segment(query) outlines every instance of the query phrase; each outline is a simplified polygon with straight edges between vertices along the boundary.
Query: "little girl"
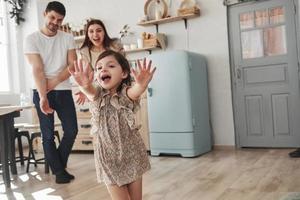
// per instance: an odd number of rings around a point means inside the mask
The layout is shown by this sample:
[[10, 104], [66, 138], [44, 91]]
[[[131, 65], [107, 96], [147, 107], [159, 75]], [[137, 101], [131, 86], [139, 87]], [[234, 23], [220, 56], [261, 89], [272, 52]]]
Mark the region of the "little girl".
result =
[[[138, 70], [131, 69], [128, 62], [125, 57], [118, 53], [108, 49], [97, 58], [95, 75], [97, 86], [93, 85], [93, 73], [87, 63], [84, 68], [81, 60], [74, 63], [74, 70], [68, 69], [79, 86], [81, 91], [86, 95], [91, 102], [92, 124], [92, 128], [91, 132], [94, 136], [94, 151], [97, 176], [98, 181], [106, 184], [112, 199], [133, 200], [142, 200], [142, 176], [146, 171], [150, 169], [150, 165], [145, 146], [138, 130], [139, 128], [135, 123], [134, 114], [138, 108], [139, 97], [144, 92], [152, 78], [156, 68], [151, 68], [151, 60], [147, 66], [145, 58], [142, 64], [138, 61]], [[131, 81], [130, 70], [136, 83], [131, 86]]]

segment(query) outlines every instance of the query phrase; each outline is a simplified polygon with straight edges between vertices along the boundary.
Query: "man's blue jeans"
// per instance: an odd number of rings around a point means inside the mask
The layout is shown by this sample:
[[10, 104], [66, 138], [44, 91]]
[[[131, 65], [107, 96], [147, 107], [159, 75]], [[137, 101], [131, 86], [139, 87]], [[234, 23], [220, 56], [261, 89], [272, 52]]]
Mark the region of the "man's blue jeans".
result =
[[57, 149], [54, 139], [54, 113], [46, 115], [43, 113], [41, 111], [39, 103], [40, 99], [37, 90], [33, 90], [33, 101], [35, 105], [40, 123], [41, 132], [42, 136], [42, 140], [45, 157], [53, 173], [56, 174], [63, 171], [66, 167], [68, 158], [70, 153], [78, 131], [77, 122], [76, 112], [71, 90], [56, 90], [50, 91], [47, 95], [50, 107], [55, 110], [56, 113], [61, 122], [64, 133], [61, 142]]

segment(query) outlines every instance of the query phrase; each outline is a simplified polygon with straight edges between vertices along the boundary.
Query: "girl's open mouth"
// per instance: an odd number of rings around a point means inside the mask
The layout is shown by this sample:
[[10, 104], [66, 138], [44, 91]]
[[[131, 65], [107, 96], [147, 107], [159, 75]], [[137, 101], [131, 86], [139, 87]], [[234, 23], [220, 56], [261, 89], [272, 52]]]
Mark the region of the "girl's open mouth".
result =
[[111, 76], [109, 75], [103, 75], [102, 74], [101, 79], [103, 82], [108, 82], [111, 78]]

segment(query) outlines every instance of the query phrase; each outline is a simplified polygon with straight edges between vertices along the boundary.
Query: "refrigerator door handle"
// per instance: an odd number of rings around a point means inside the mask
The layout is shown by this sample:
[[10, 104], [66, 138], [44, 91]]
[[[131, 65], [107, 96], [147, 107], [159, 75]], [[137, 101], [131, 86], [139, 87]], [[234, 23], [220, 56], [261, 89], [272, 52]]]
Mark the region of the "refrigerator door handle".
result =
[[149, 87], [148, 86], [147, 92], [148, 91], [149, 96], [150, 98], [153, 94], [153, 89]]
[[236, 71], [237, 76], [236, 74], [238, 80], [239, 79], [241, 78], [241, 69], [239, 67]]

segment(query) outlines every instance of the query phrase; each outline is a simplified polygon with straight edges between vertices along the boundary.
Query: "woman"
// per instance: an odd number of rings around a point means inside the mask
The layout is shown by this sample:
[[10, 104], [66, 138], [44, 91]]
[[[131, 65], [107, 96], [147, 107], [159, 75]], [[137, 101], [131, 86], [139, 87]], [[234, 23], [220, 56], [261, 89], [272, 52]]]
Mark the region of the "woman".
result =
[[106, 50], [112, 50], [118, 52], [122, 52], [123, 49], [121, 44], [119, 43], [118, 39], [114, 38], [113, 39], [108, 35], [105, 27], [102, 21], [97, 19], [92, 19], [87, 23], [86, 28], [85, 38], [80, 50], [80, 54], [82, 58], [86, 63], [87, 61], [94, 70], [95, 66], [95, 62], [100, 54]]
[[[123, 48], [121, 43], [120, 43], [118, 39], [114, 38], [112, 38], [108, 35], [104, 24], [101, 20], [97, 19], [93, 19], [89, 20], [86, 26], [85, 37], [84, 41], [81, 47], [80, 46], [80, 51], [81, 59], [85, 62], [89, 63], [90, 67], [95, 70], [95, 63], [98, 58], [100, 54], [106, 50], [111, 50], [124, 54]], [[83, 105], [87, 99], [83, 93], [81, 92], [77, 92], [76, 95], [78, 95], [78, 99], [76, 100], [76, 104]]]

